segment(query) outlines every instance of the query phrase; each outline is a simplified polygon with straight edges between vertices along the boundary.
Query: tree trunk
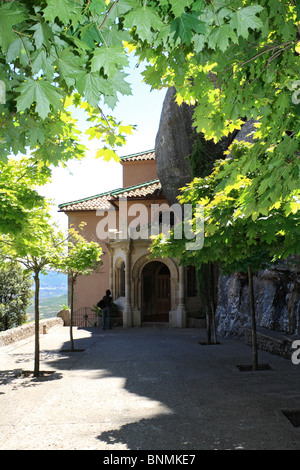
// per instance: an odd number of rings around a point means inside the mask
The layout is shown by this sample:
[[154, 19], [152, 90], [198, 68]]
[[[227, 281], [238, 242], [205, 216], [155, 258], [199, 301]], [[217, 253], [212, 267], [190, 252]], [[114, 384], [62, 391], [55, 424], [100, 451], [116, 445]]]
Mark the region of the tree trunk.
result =
[[210, 273], [210, 287], [209, 285], [210, 291], [210, 301], [211, 315], [213, 331], [214, 340], [214, 344], [217, 344], [217, 336], [216, 329], [215, 312], [216, 308], [215, 307], [215, 285], [216, 281], [215, 276], [215, 272], [214, 265], [210, 263], [209, 267]]
[[39, 377], [40, 370], [39, 358], [40, 360], [40, 354], [39, 333], [39, 292], [40, 286], [39, 273], [35, 273], [34, 277], [35, 283], [35, 346], [34, 367], [34, 375], [35, 377]]
[[72, 276], [71, 283], [71, 300], [70, 298], [71, 303], [70, 322], [70, 349], [73, 353], [74, 352], [74, 348], [73, 331], [73, 308], [74, 290], [74, 279]]
[[207, 339], [207, 345], [210, 345], [211, 343], [211, 315], [208, 307], [206, 314], [206, 321]]
[[250, 264], [249, 266], [248, 264], [248, 276], [249, 288], [250, 310], [251, 314], [252, 336], [252, 340], [253, 362], [253, 370], [257, 370], [258, 368], [258, 352], [257, 343], [256, 328], [255, 309], [254, 298], [253, 279], [253, 275]]
[[213, 301], [211, 301], [211, 310], [212, 324], [214, 340], [214, 344], [217, 344], [217, 335], [216, 330], [215, 313], [215, 306]]

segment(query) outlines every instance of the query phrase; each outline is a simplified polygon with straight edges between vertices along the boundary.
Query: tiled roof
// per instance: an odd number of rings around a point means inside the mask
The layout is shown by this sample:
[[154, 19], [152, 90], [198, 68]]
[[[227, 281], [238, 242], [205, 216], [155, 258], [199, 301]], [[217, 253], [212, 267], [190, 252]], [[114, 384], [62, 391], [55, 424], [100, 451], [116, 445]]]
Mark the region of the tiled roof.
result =
[[78, 211], [103, 210], [107, 210], [111, 207], [110, 203], [117, 200], [121, 197], [134, 198], [143, 198], [160, 195], [162, 191], [160, 182], [158, 179], [126, 188], [121, 188], [79, 200], [58, 205], [61, 212]]
[[133, 154], [126, 156], [120, 157], [122, 164], [123, 162], [136, 161], [155, 160], [155, 153], [154, 149], [139, 153]]

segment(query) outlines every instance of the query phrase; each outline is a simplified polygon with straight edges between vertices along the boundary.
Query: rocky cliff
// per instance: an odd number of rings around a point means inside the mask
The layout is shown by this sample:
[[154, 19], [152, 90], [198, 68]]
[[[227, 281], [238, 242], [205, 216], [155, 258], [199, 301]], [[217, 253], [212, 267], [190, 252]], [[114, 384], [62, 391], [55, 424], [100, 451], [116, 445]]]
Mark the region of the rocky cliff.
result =
[[[273, 268], [258, 272], [254, 277], [255, 304], [257, 324], [258, 326], [272, 330], [285, 332], [290, 335], [296, 334], [300, 334], [300, 278], [299, 265], [294, 258], [288, 264], [287, 262]], [[244, 327], [251, 327], [251, 322], [249, 308], [249, 293], [247, 277], [239, 273], [236, 273], [230, 276], [220, 276], [218, 290], [218, 303], [216, 313], [216, 320], [218, 327], [218, 332], [223, 336], [242, 335], [244, 331]]]
[[[165, 194], [170, 204], [176, 203], [180, 188], [192, 180], [192, 169], [187, 157], [193, 152], [195, 144], [192, 117], [194, 108], [184, 104], [179, 107], [174, 100], [175, 89], [171, 88], [167, 93], [163, 106], [159, 128], [156, 139], [155, 149], [158, 174]], [[291, 334], [300, 333], [300, 301], [299, 266], [294, 259], [292, 263], [285, 263], [275, 268], [258, 272], [254, 279], [257, 322], [258, 326], [285, 332]], [[247, 277], [237, 273], [231, 276], [219, 276], [218, 302], [216, 316], [219, 335], [242, 335], [244, 326], [250, 325], [248, 290]], [[253, 122], [247, 122], [238, 133], [232, 134], [229, 138], [217, 145], [207, 141], [202, 146], [204, 154], [203, 162], [212, 156], [219, 158], [220, 153], [226, 149], [234, 138], [241, 140], [251, 140], [251, 133], [253, 129]], [[200, 137], [202, 143], [204, 138]], [[199, 167], [197, 171], [202, 171]]]
[[193, 130], [192, 121], [193, 107], [189, 106], [184, 103], [180, 107], [175, 103], [174, 99], [176, 91], [174, 88], [170, 88], [167, 92], [164, 100], [158, 132], [156, 138], [155, 147], [155, 151], [158, 175], [162, 185], [166, 198], [171, 205], [178, 202], [176, 198], [179, 193], [179, 188], [191, 181], [192, 176], [190, 163], [186, 157], [192, 152], [193, 148], [191, 137]]

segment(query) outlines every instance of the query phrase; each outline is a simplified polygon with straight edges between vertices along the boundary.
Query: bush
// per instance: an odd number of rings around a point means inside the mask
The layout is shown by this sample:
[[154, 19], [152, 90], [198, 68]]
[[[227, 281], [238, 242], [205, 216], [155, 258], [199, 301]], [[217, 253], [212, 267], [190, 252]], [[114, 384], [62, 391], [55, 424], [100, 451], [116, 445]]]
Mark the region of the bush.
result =
[[29, 274], [25, 274], [25, 273], [21, 266], [16, 263], [6, 263], [0, 267], [0, 331], [4, 331], [8, 329], [16, 327], [26, 322], [27, 318], [26, 311], [30, 303], [30, 299], [33, 297], [32, 286], [32, 281]]
[[[119, 309], [117, 305], [113, 302], [111, 304], [111, 317], [118, 317], [119, 315]], [[94, 307], [92, 309], [93, 312], [95, 312], [95, 315], [98, 316], [102, 317], [101, 309], [96, 305], [94, 305]]]

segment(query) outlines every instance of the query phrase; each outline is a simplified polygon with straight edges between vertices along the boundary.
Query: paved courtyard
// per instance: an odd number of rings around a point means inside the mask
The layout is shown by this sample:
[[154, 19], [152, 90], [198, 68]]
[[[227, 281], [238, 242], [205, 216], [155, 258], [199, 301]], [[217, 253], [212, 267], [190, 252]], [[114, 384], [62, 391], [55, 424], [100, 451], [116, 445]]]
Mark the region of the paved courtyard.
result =
[[53, 372], [44, 377], [36, 378], [20, 375], [23, 371], [33, 370], [34, 338], [0, 348], [0, 450], [6, 450], [185, 450], [244, 449], [300, 449], [300, 427], [294, 427], [281, 410], [300, 411], [300, 365], [295, 365], [289, 360], [260, 351], [259, 362], [269, 364], [272, 370], [241, 372], [236, 365], [251, 363], [252, 349], [239, 340], [219, 338], [220, 344], [208, 346], [200, 343], [205, 342], [205, 330], [198, 329], [144, 328], [101, 330], [97, 328], [74, 328], [75, 352], [69, 352], [69, 328], [59, 327], [40, 337], [41, 349], [41, 371]]

